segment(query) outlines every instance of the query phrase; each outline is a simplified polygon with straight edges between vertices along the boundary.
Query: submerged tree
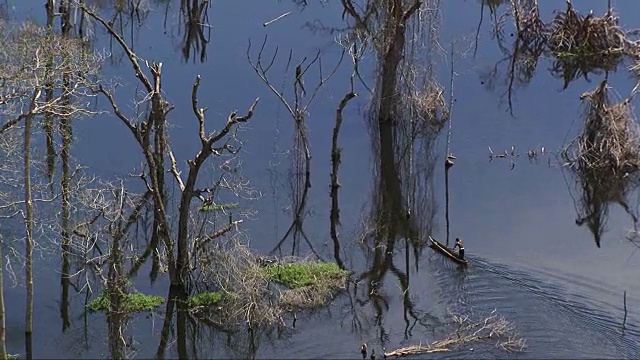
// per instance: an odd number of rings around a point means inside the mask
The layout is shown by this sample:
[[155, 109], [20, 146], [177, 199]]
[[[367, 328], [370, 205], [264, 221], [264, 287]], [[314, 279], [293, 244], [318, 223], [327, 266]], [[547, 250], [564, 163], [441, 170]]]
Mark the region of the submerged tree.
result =
[[[116, 116], [130, 131], [140, 148], [145, 160], [144, 167], [147, 171], [141, 173], [140, 177], [152, 195], [154, 214], [154, 227], [151, 233], [151, 241], [132, 269], [133, 274], [151, 254], [157, 253], [159, 244], [164, 246], [171, 283], [180, 286], [187, 285], [192, 274], [192, 260], [197, 240], [211, 239], [225, 234], [218, 229], [199, 228], [206, 233], [194, 233], [190, 225], [190, 217], [194, 198], [198, 198], [204, 203], [204, 195], [211, 192], [215, 186], [202, 189], [198, 187], [198, 178], [205, 162], [212, 156], [221, 156], [225, 154], [237, 154], [238, 148], [235, 133], [238, 125], [249, 120], [259, 100], [255, 99], [246, 116], [238, 116], [236, 111], [232, 112], [221, 129], [217, 131], [207, 132], [205, 125], [206, 108], [200, 108], [198, 104], [198, 91], [200, 84], [200, 76], [196, 78], [192, 88], [192, 109], [198, 125], [198, 134], [201, 146], [197, 154], [186, 162], [188, 166], [187, 177], [183, 178], [177, 162], [171, 150], [167, 132], [167, 116], [173, 106], [164, 99], [161, 82], [162, 76], [162, 63], [149, 64], [150, 78], [140, 65], [139, 59], [122, 37], [110, 24], [95, 13], [82, 6], [83, 11], [101, 24], [126, 53], [138, 79], [144, 87], [143, 97], [149, 101], [140, 103], [148, 107], [146, 116], [140, 122], [133, 116], [127, 116], [119, 108], [111, 91], [104, 86], [97, 89], [109, 102]], [[177, 233], [172, 232], [173, 212], [168, 209], [170, 204], [167, 190], [168, 182], [166, 178], [168, 173], [172, 175], [179, 189], [179, 199], [177, 209]], [[224, 184], [224, 175], [217, 185]], [[232, 229], [235, 224], [231, 223], [227, 228]], [[167, 169], [166, 161], [170, 161], [170, 165]]]
[[[93, 75], [100, 68], [101, 58], [98, 54], [86, 50], [81, 42], [49, 33], [45, 30], [29, 23], [10, 31], [3, 29], [2, 39], [3, 45], [3, 60], [0, 69], [0, 77], [4, 84], [1, 95], [3, 104], [2, 115], [7, 120], [0, 129], [0, 135], [24, 123], [23, 150], [23, 176], [20, 185], [24, 191], [23, 203], [24, 208], [26, 280], [27, 295], [26, 334], [27, 357], [31, 358], [31, 339], [33, 319], [33, 258], [34, 236], [34, 193], [32, 183], [32, 131], [35, 127], [35, 122], [50, 114], [62, 117], [79, 116], [87, 116], [95, 113], [88, 105], [85, 98], [92, 96], [89, 89], [94, 83]], [[54, 89], [47, 93], [46, 89]]]
[[339, 137], [343, 119], [343, 113], [345, 108], [350, 101], [358, 95], [354, 91], [353, 79], [354, 73], [350, 79], [351, 87], [350, 91], [345, 94], [338, 105], [336, 112], [335, 124], [332, 134], [331, 161], [330, 190], [331, 207], [330, 214], [330, 235], [333, 241], [334, 247], [334, 258], [336, 262], [341, 268], [345, 268], [341, 254], [340, 240], [338, 237], [338, 226], [340, 226], [339, 201], [339, 170], [341, 163], [341, 156], [342, 150], [339, 146]]
[[[17, 129], [4, 132], [0, 138], [0, 225], [2, 225], [0, 229], [0, 359], [7, 359], [6, 340], [6, 312], [4, 300], [4, 279], [5, 273], [12, 273], [11, 269], [6, 261], [4, 257], [12, 250], [7, 239], [3, 234], [7, 227], [5, 226], [7, 219], [11, 219], [20, 212], [20, 205], [11, 192], [11, 185], [15, 183], [20, 176], [19, 171], [21, 160], [21, 155], [22, 150], [19, 142], [17, 138], [20, 135]], [[7, 268], [5, 271], [5, 264]]]

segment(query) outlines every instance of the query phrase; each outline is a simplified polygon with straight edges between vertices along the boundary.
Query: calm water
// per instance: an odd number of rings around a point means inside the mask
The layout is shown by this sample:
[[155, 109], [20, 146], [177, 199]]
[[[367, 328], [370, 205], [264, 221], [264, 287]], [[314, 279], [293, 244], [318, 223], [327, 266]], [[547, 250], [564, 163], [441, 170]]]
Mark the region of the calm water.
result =
[[[272, 341], [262, 340], [257, 357], [308, 358], [356, 358], [359, 343], [365, 341], [379, 353], [383, 346], [389, 349], [442, 338], [448, 309], [480, 318], [494, 309], [514, 323], [527, 342], [527, 351], [517, 355], [503, 353], [489, 344], [470, 344], [448, 354], [432, 354], [432, 358], [637, 358], [640, 354], [640, 252], [623, 238], [631, 223], [621, 210], [613, 206], [601, 249], [596, 247], [587, 229], [575, 226], [572, 180], [546, 156], [536, 165], [526, 160], [526, 149], [543, 146], [553, 152], [578, 133], [581, 122], [580, 94], [595, 86], [601, 78], [593, 75], [591, 84], [579, 79], [562, 92], [562, 81], [551, 77], [542, 61], [531, 84], [516, 91], [513, 118], [501, 96], [504, 86], [489, 92], [480, 77], [502, 57], [490, 35], [491, 19], [486, 8], [477, 55], [455, 59], [456, 70], [452, 149], [458, 159], [450, 174], [452, 234], [463, 238], [473, 266], [463, 272], [426, 249], [417, 265], [411, 262], [409, 292], [417, 317], [406, 322], [398, 277], [390, 272], [382, 280], [390, 304], [377, 325], [372, 305], [350, 307], [349, 295], [340, 296], [331, 306], [297, 322], [296, 330]], [[340, 51], [329, 34], [312, 33], [302, 25], [319, 18], [326, 26], [339, 25], [341, 10], [338, 1], [314, 2], [301, 13], [289, 1], [214, 1], [210, 9], [211, 37], [205, 62], [181, 60], [178, 3], [170, 0], [166, 28], [163, 24], [166, 2], [151, 2], [152, 11], [135, 33], [135, 51], [144, 58], [164, 62], [164, 91], [177, 108], [171, 115], [173, 148], [177, 157], [185, 158], [196, 151], [195, 122], [190, 111], [190, 88], [196, 74], [202, 75], [201, 102], [209, 108], [210, 125], [221, 126], [230, 110], [244, 111], [256, 96], [262, 99], [255, 117], [241, 135], [247, 140], [243, 149], [244, 170], [264, 196], [252, 205], [259, 214], [246, 226], [256, 251], [270, 251], [289, 225], [289, 218], [281, 209], [286, 206], [286, 191], [275, 189], [272, 183], [285, 180], [287, 157], [280, 154], [292, 141], [292, 121], [249, 66], [245, 55], [248, 43], [260, 44], [265, 34], [269, 35], [268, 47], [280, 46], [282, 54], [292, 48], [297, 59], [322, 51], [327, 64], [334, 63]], [[63, 334], [59, 311], [59, 276], [48, 268], [58, 268], [54, 260], [42, 260], [36, 281], [35, 353], [37, 357], [109, 357], [106, 341], [106, 323], [103, 314], [83, 315], [84, 294], [73, 300], [72, 328]], [[341, 139], [343, 154], [341, 173], [341, 233], [347, 261], [358, 273], [370, 266], [360, 248], [347, 239], [362, 216], [370, 195], [370, 147], [362, 110], [368, 101], [365, 91], [347, 108]], [[313, 160], [310, 214], [304, 226], [317, 247], [329, 258], [328, 186], [330, 143], [335, 107], [346, 89], [350, 66], [343, 66], [310, 109], [308, 122]], [[129, 133], [109, 115], [78, 124], [77, 156], [101, 176], [121, 176], [138, 164], [137, 149]], [[457, 38], [461, 49], [472, 47], [481, 9], [480, 1], [443, 1], [440, 42], [445, 49]], [[129, 328], [139, 358], [154, 356], [163, 319], [160, 312], [134, 318]], [[6, 290], [8, 348], [11, 353], [23, 352], [23, 290], [17, 287]], [[228, 349], [226, 336], [212, 332], [197, 344], [199, 357], [244, 356]], [[8, 1], [13, 18], [42, 20], [44, 10], [40, 1]], [[624, 27], [634, 27], [640, 6], [634, 2], [612, 1]], [[488, 145], [498, 153], [515, 146], [521, 154], [513, 171], [507, 161], [488, 161]], [[129, 65], [110, 64], [106, 74], [119, 77], [124, 84], [135, 85]], [[623, 68], [610, 82], [623, 95], [634, 86]], [[167, 284], [160, 281], [150, 288], [144, 275], [136, 287], [148, 293], [166, 295]], [[580, 1], [580, 11], [602, 13], [604, 6], [601, 1]], [[439, 165], [435, 179], [440, 210], [444, 209], [443, 175]], [[449, 61], [447, 49], [439, 66], [440, 81], [448, 86]], [[554, 6], [564, 6], [564, 2], [542, 2], [541, 13], [548, 20]], [[627, 291], [627, 331], [621, 332], [623, 291]], [[274, 82], [280, 84], [286, 58], [281, 54], [279, 67], [272, 72]], [[262, 23], [292, 9], [294, 13], [265, 28]], [[436, 238], [444, 238], [444, 214], [439, 212]], [[405, 269], [404, 251], [396, 249], [395, 267]], [[351, 326], [355, 313], [364, 325], [356, 332]], [[171, 345], [166, 356], [177, 357], [176, 349]], [[232, 339], [242, 350], [244, 338]], [[127, 101], [129, 94], [122, 92], [120, 101]]]

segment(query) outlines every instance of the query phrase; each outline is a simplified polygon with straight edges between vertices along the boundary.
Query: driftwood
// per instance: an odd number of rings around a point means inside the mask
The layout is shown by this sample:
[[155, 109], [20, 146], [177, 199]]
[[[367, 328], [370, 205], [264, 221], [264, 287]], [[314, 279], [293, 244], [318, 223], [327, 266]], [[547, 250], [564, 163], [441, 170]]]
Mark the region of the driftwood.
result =
[[517, 332], [515, 328], [509, 321], [502, 317], [498, 316], [495, 309], [491, 314], [484, 319], [476, 322], [471, 322], [467, 316], [451, 315], [455, 324], [457, 324], [457, 329], [452, 332], [443, 339], [434, 341], [430, 343], [414, 345], [383, 353], [385, 358], [406, 356], [438, 352], [445, 352], [453, 350], [460, 346], [465, 344], [484, 340], [493, 339], [497, 340], [495, 346], [505, 351], [523, 351], [526, 346], [525, 341]]

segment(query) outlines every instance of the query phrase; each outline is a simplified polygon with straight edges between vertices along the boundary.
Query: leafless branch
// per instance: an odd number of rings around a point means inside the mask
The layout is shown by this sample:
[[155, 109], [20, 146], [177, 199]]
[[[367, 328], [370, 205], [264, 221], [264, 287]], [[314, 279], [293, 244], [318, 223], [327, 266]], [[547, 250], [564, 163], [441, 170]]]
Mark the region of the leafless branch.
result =
[[131, 49], [126, 42], [118, 32], [116, 32], [110, 24], [95, 13], [87, 8], [84, 2], [80, 2], [76, 1], [76, 2], [83, 12], [102, 24], [109, 33], [120, 45], [127, 55], [134, 69], [136, 77], [142, 82], [148, 92], [153, 93], [154, 89], [150, 81], [141, 68], [138, 62], [138, 57]]
[[229, 232], [235, 228], [244, 221], [242, 220], [236, 220], [208, 235], [198, 240], [196, 247], [196, 251], [199, 251], [211, 241], [224, 235]]
[[185, 186], [182, 180], [181, 176], [181, 172], [177, 170], [177, 165], [175, 157], [172, 151], [169, 148], [168, 152], [171, 162], [171, 167], [170, 171], [174, 176], [176, 180], [177, 181], [181, 191], [185, 191]]

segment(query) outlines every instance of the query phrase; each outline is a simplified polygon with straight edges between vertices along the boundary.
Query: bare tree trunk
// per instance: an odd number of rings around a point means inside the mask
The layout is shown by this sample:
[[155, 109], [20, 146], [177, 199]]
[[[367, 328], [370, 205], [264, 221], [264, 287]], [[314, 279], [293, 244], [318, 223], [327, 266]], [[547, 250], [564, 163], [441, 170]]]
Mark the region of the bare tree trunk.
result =
[[[177, 302], [176, 317], [176, 336], [178, 356], [181, 359], [189, 359], [187, 341], [187, 318], [189, 315], [187, 300], [187, 294], [184, 289], [181, 285], [178, 289], [178, 295], [176, 298]], [[190, 340], [195, 342], [195, 339]]]
[[[404, 52], [405, 34], [405, 14], [402, 0], [392, 0], [389, 5], [389, 18], [387, 22], [387, 37], [389, 44], [385, 54], [383, 53], [379, 87], [380, 99], [378, 110], [378, 119], [380, 162], [380, 187], [382, 198], [381, 204], [383, 221], [387, 226], [395, 228], [401, 224], [399, 220], [404, 219], [404, 211], [402, 211], [402, 193], [399, 180], [394, 148], [395, 140], [395, 127], [398, 121], [397, 115], [398, 111], [397, 78]], [[390, 229], [391, 233], [395, 233], [395, 229]]]
[[336, 111], [336, 119], [332, 137], [332, 143], [331, 158], [332, 164], [330, 194], [331, 201], [330, 222], [330, 234], [334, 244], [334, 258], [336, 262], [341, 268], [345, 268], [340, 255], [340, 242], [337, 235], [337, 227], [340, 223], [339, 208], [339, 198], [338, 200], [340, 186], [338, 180], [338, 172], [341, 161], [341, 150], [338, 144], [338, 139], [343, 119], [343, 111], [349, 101], [357, 95], [353, 91], [353, 81], [352, 83], [352, 90], [343, 97]]
[[[53, 181], [55, 170], [55, 161], [56, 155], [54, 137], [54, 128], [53, 124], [54, 120], [54, 116], [51, 112], [47, 112], [44, 116], [44, 126], [46, 141], [46, 153], [47, 175], [49, 179], [50, 190], [53, 194]], [[45, 6], [47, 14], [46, 27], [47, 25], [47, 34], [51, 35], [53, 32], [53, 23], [55, 15], [55, 0], [47, 0]], [[45, 100], [48, 104], [53, 100], [54, 90], [53, 86], [50, 83], [46, 85], [45, 94]], [[47, 63], [47, 68], [46, 73], [49, 75], [53, 66], [53, 60], [51, 57]]]
[[171, 285], [169, 290], [169, 294], [167, 298], [162, 329], [160, 335], [160, 339], [158, 347], [155, 355], [156, 359], [164, 359], [166, 350], [172, 333], [172, 325], [174, 313], [176, 306], [176, 302], [180, 300], [178, 294], [179, 290], [175, 286]]
[[[33, 315], [33, 297], [34, 293], [33, 276], [33, 222], [34, 214], [31, 189], [31, 173], [30, 169], [31, 161], [31, 131], [33, 119], [33, 114], [29, 113], [26, 117], [25, 121], [24, 140], [24, 169], [25, 203], [25, 228], [26, 232], [25, 245], [25, 249], [26, 265], [25, 269], [26, 283], [26, 303], [25, 326], [25, 340], [26, 356], [29, 360], [33, 358], [32, 349]], [[35, 107], [35, 103], [40, 94], [40, 90], [36, 90], [32, 102], [32, 108]]]
[[110, 352], [113, 359], [126, 359], [124, 333], [124, 314], [122, 310], [123, 290], [123, 258], [119, 235], [115, 235], [113, 241], [110, 256], [111, 260], [108, 275], [107, 295], [110, 303], [110, 308], [107, 315], [108, 335], [108, 340]]
[[[62, 261], [61, 277], [62, 293], [62, 300], [60, 305], [61, 315], [63, 322], [63, 332], [70, 326], [69, 313], [70, 266], [71, 246], [71, 213], [70, 211], [71, 193], [70, 148], [72, 140], [72, 131], [71, 118], [68, 116], [61, 116], [59, 130], [62, 143], [60, 156], [62, 169], [61, 184], [62, 197], [61, 204], [61, 239]], [[71, 28], [70, 17], [71, 5], [69, 0], [62, 0], [60, 4], [61, 28], [62, 37], [70, 37]], [[63, 75], [63, 90], [62, 100], [63, 106], [70, 106], [71, 100], [68, 94], [71, 86], [68, 74]]]
[[[108, 336], [108, 343], [112, 359], [124, 359], [126, 356], [125, 350], [124, 329], [124, 324], [125, 316], [122, 307], [125, 286], [124, 257], [122, 246], [122, 241], [125, 235], [120, 223], [116, 221], [109, 254], [109, 268], [107, 276], [107, 282], [106, 295], [109, 300], [109, 308], [107, 314]], [[118, 209], [118, 216], [122, 216], [123, 209], [123, 205], [126, 201], [126, 194], [123, 188], [119, 192], [119, 197], [116, 197], [116, 201], [122, 203]]]

